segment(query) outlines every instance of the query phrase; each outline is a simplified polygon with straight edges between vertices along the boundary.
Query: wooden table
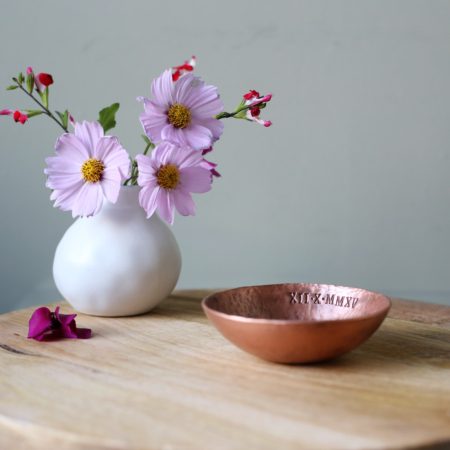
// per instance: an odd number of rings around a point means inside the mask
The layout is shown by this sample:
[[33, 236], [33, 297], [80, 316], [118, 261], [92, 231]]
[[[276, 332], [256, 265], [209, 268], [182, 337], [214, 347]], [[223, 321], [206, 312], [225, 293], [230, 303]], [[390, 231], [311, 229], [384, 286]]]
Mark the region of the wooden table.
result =
[[[177, 292], [150, 314], [129, 318], [108, 319], [79, 315], [77, 325], [92, 328], [94, 333], [90, 340], [69, 340], [42, 343], [26, 339], [27, 323], [33, 308], [0, 315], [0, 449], [56, 448], [61, 449], [226, 449], [371, 448], [450, 448], [450, 307], [396, 300], [388, 318], [377, 333], [360, 348], [335, 361], [307, 366], [291, 366], [268, 363], [244, 353], [229, 343], [208, 323], [201, 310], [199, 300], [207, 291]], [[70, 311], [69, 305], [63, 304], [63, 312]]]

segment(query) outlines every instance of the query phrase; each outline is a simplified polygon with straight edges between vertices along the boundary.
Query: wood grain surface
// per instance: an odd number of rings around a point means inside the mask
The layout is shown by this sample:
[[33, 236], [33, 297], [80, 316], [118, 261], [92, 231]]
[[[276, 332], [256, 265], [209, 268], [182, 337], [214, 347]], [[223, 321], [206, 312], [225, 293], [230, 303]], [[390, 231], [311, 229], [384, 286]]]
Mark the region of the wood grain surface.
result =
[[[93, 328], [93, 337], [89, 340], [67, 340], [43, 343], [26, 339], [28, 320], [33, 308], [0, 315], [0, 449], [23, 449], [46, 448], [71, 449], [308, 449], [450, 448], [450, 307], [395, 300], [389, 317], [376, 334], [357, 350], [332, 362], [302, 366], [278, 365], [259, 360], [234, 347], [209, 324], [201, 311], [199, 299], [210, 291], [185, 291], [176, 293], [150, 314], [128, 318], [100, 318], [78, 315], [78, 326]], [[62, 304], [63, 313], [72, 311], [67, 304]]]

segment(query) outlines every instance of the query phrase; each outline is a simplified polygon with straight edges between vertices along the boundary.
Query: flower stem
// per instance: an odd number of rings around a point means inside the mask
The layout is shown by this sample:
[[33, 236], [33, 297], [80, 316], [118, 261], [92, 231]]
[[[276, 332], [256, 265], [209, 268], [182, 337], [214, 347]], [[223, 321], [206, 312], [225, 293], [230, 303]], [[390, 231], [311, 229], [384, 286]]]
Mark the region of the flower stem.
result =
[[31, 94], [20, 84], [16, 78], [13, 78], [13, 80], [22, 91], [26, 94], [35, 102], [41, 107], [45, 114], [55, 121], [65, 132], [68, 132], [68, 129], [53, 115], [51, 111], [47, 108], [35, 97]]
[[[130, 185], [137, 185], [137, 179], [139, 174], [138, 169], [137, 161], [134, 158], [132, 161], [131, 177], [126, 180], [125, 180], [124, 184], [125, 186]], [[143, 155], [146, 155], [151, 147], [152, 149], [156, 146], [153, 143], [149, 142], [146, 146], [143, 152]]]
[[250, 105], [245, 105], [239, 108], [235, 111], [231, 113], [225, 112], [223, 112], [215, 116], [216, 120], [217, 119], [231, 118], [234, 117], [241, 112], [250, 108]]

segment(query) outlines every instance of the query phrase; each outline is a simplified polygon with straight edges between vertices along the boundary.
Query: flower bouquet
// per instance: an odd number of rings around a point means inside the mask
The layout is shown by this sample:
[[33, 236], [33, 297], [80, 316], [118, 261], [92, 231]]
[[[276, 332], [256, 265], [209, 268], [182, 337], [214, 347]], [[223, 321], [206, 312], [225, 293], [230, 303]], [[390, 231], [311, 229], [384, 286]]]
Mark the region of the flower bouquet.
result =
[[159, 218], [173, 225], [175, 209], [183, 216], [196, 214], [192, 193], [206, 193], [212, 188], [213, 179], [220, 176], [216, 164], [209, 160], [214, 144], [220, 139], [224, 128], [223, 119], [231, 118], [254, 122], [269, 128], [271, 122], [261, 118], [261, 112], [272, 98], [271, 94], [261, 95], [254, 89], [245, 94], [234, 111], [226, 112], [217, 87], [208, 85], [193, 73], [197, 61], [193, 56], [189, 61], [165, 71], [151, 83], [151, 98], [137, 97], [144, 109], [140, 116], [145, 147], [142, 153], [132, 159], [116, 137], [105, 133], [115, 127], [119, 102], [101, 110], [97, 121], [76, 121], [69, 111], [51, 111], [49, 104], [49, 93], [54, 80], [49, 73], [35, 73], [31, 67], [13, 79], [13, 84], [7, 90], [21, 90], [39, 107], [25, 110], [6, 109], [0, 110], [0, 115], [8, 116], [21, 125], [38, 116], [47, 116], [65, 132], [56, 139], [55, 155], [46, 158], [46, 186], [52, 190], [50, 198], [59, 209], [72, 212], [73, 217], [81, 217], [66, 232], [56, 250], [53, 272], [56, 284], [63, 296], [79, 311], [91, 314], [111, 316], [137, 314], [150, 310], [173, 290], [178, 278], [181, 266], [181, 259], [176, 241], [171, 231]]

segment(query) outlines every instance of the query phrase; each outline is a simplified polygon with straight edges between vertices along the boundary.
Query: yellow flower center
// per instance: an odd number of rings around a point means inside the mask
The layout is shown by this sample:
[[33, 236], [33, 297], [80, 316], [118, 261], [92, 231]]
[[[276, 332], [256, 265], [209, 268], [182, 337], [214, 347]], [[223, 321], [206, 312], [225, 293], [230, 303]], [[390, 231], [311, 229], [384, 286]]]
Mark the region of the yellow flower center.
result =
[[169, 122], [171, 124], [176, 128], [186, 128], [190, 124], [191, 120], [191, 113], [189, 109], [185, 106], [181, 104], [176, 103], [171, 105], [167, 113]]
[[92, 158], [90, 158], [83, 163], [81, 170], [83, 177], [86, 182], [95, 183], [101, 181], [103, 170], [104, 172], [105, 167], [102, 161]]
[[180, 173], [178, 167], [172, 164], [167, 164], [160, 167], [156, 174], [157, 180], [158, 185], [165, 189], [173, 189], [177, 187], [179, 183], [180, 179]]

